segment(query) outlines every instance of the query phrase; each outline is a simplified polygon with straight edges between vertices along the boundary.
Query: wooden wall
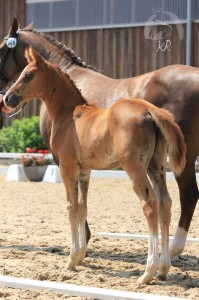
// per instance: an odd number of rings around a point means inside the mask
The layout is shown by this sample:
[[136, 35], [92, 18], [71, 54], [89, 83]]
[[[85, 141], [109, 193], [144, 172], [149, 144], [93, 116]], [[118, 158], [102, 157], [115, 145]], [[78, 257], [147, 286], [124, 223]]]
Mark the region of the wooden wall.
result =
[[[49, 33], [52, 35], [58, 40], [71, 48], [89, 64], [95, 66], [97, 70], [108, 76], [115, 78], [130, 77], [145, 73], [171, 64], [185, 64], [185, 37], [180, 41], [176, 27], [173, 26], [172, 35], [168, 38], [171, 40], [172, 50], [158, 50], [158, 42], [150, 39], [147, 39], [144, 34], [144, 27], [133, 27], [123, 28], [105, 29], [85, 30], [62, 32]], [[160, 26], [154, 29], [157, 31], [161, 30]], [[182, 29], [186, 29], [184, 25]], [[162, 49], [166, 48], [162, 45]]]
[[7, 35], [7, 33], [13, 19], [13, 17], [17, 17], [22, 27], [25, 25], [25, 0], [0, 0], [0, 41], [2, 40], [5, 35]]
[[[182, 25], [184, 32], [184, 36], [180, 40], [178, 31], [176, 26], [172, 24], [172, 30], [170, 34], [167, 38], [171, 43], [171, 49], [166, 49], [163, 52], [165, 46], [163, 45], [162, 50], [158, 49], [158, 42], [152, 39], [146, 39], [145, 26], [136, 27], [101, 29], [54, 32], [49, 33], [55, 38], [75, 51], [77, 55], [81, 57], [87, 64], [91, 64], [100, 72], [108, 76], [115, 78], [119, 78], [130, 77], [145, 73], [172, 64], [185, 64], [186, 38], [186, 25]], [[19, 20], [22, 28], [25, 23], [25, 0], [0, 0], [0, 34], [1, 40], [7, 34], [13, 17], [16, 16]], [[192, 40], [192, 65], [198, 67], [199, 65], [198, 45], [199, 41], [199, 23], [193, 23]], [[39, 101], [34, 101], [26, 106], [23, 113], [20, 113], [18, 117], [29, 116], [39, 113], [39, 109], [40, 105]], [[158, 26], [153, 28], [153, 35], [165, 29]], [[11, 120], [5, 120], [4, 125], [11, 125]]]

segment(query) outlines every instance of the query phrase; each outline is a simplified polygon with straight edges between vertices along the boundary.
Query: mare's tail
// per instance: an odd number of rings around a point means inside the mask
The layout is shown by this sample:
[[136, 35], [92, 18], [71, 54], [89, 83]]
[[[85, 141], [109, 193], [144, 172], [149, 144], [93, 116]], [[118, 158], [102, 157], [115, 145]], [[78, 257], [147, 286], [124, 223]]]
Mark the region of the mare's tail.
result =
[[170, 112], [164, 109], [161, 109], [154, 106], [149, 108], [148, 107], [148, 111], [152, 117], [154, 121], [162, 133], [166, 140], [168, 144], [168, 149], [170, 161], [170, 166], [173, 171], [176, 175], [180, 175], [184, 168], [186, 163], [186, 144], [185, 144], [183, 135], [180, 128], [175, 122], [173, 117]]

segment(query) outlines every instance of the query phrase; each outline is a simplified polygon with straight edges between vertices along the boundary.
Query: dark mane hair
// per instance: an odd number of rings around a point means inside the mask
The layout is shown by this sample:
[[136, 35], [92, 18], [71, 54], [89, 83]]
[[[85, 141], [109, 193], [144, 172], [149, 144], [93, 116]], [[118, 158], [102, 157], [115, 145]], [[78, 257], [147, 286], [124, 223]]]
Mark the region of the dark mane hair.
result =
[[46, 61], [48, 65], [50, 65], [54, 70], [62, 76], [65, 76], [70, 83], [75, 92], [74, 93], [76, 92], [82, 100], [83, 101], [85, 105], [89, 105], [86, 99], [82, 94], [80, 89], [78, 89], [74, 80], [72, 80], [72, 78], [68, 75], [67, 71], [63, 71], [59, 66], [49, 61]]
[[[68, 76], [67, 72], [61, 71], [65, 73], [65, 75], [68, 79], [74, 89], [77, 93], [82, 99], [84, 103], [84, 104], [88, 106], [89, 105], [86, 99], [87, 98], [84, 98], [82, 94], [80, 89], [78, 89], [78, 87], [76, 85], [75, 81], [73, 81], [69, 75]], [[60, 67], [59, 69], [61, 70]]]
[[88, 65], [79, 57], [75, 54], [75, 52], [65, 45], [64, 45], [60, 42], [55, 39], [55, 38], [48, 34], [41, 32], [35, 31], [37, 30], [27, 29], [29, 30], [24, 29], [24, 31], [31, 31], [36, 34], [42, 37], [46, 40], [48, 41], [57, 47], [57, 48], [62, 50], [64, 54], [65, 54], [71, 59], [72, 63], [77, 64], [78, 66], [90, 69], [94, 71], [96, 71], [96, 69], [90, 65]]

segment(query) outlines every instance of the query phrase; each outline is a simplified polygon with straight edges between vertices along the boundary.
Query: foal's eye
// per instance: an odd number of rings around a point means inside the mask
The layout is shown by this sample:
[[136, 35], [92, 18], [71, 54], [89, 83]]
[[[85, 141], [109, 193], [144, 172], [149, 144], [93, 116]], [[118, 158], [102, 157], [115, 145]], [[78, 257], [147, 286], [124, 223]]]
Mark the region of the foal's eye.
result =
[[29, 73], [26, 73], [24, 79], [23, 79], [25, 83], [27, 83], [31, 81], [34, 77], [32, 73], [31, 72], [27, 72]]

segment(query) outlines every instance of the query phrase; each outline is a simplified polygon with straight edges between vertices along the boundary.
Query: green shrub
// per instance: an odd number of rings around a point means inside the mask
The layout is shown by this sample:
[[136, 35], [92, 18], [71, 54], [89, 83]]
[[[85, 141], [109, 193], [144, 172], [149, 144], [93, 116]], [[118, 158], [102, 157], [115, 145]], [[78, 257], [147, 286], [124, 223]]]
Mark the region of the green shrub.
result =
[[5, 152], [17, 152], [21, 153], [26, 152], [26, 147], [34, 148], [35, 150], [42, 149], [42, 150], [47, 149], [47, 147], [44, 142], [41, 136], [39, 129], [39, 118], [38, 116], [34, 116], [29, 118], [24, 118], [20, 120], [14, 120], [11, 127], [4, 127], [0, 132], [0, 151]]

